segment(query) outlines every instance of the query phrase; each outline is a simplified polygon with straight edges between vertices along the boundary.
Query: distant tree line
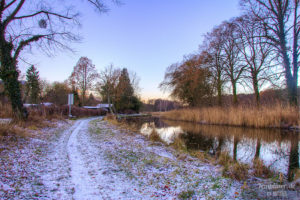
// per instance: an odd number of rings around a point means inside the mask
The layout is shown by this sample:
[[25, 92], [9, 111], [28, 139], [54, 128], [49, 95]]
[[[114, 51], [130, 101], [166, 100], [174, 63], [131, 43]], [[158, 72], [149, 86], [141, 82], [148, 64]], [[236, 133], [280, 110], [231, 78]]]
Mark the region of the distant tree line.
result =
[[163, 99], [151, 99], [146, 102], [144, 102], [141, 109], [145, 112], [163, 112], [172, 110], [182, 108], [183, 106], [181, 103], [176, 101]]
[[203, 43], [200, 46], [200, 53], [185, 57], [182, 62], [176, 63], [167, 68], [164, 81], [161, 83], [160, 87], [171, 91], [172, 96], [191, 106], [197, 106], [202, 105], [216, 98], [219, 106], [223, 105], [224, 88], [227, 87], [231, 88], [232, 100], [233, 105], [239, 105], [238, 92], [238, 87], [246, 87], [251, 88], [255, 97], [255, 102], [256, 106], [260, 106], [261, 102], [261, 90], [264, 85], [274, 86], [275, 85], [286, 89], [287, 99], [290, 105], [298, 105], [298, 68], [300, 23], [298, 11], [299, 7], [299, 0], [242, 0], [240, 1], [244, 14], [224, 22], [217, 26], [210, 32], [205, 35]]
[[[139, 112], [140, 108], [142, 104], [139, 98], [138, 93], [139, 89], [138, 84], [138, 76], [134, 73], [129, 74], [126, 68], [121, 69], [112, 67], [112, 65], [97, 73], [95, 66], [89, 58], [85, 57], [81, 57], [75, 66], [68, 80], [61, 82], [56, 82], [50, 83], [47, 81], [40, 79], [38, 70], [35, 66], [31, 66], [26, 73], [26, 81], [22, 81], [20, 85], [23, 102], [31, 104], [36, 104], [46, 102], [50, 102], [56, 105], [64, 105], [68, 103], [68, 93], [74, 93], [74, 104], [77, 106], [95, 106], [100, 103], [105, 103], [112, 104], [111, 111], [125, 113]], [[2, 90], [3, 83], [0, 83], [0, 96], [5, 94], [3, 88]]]

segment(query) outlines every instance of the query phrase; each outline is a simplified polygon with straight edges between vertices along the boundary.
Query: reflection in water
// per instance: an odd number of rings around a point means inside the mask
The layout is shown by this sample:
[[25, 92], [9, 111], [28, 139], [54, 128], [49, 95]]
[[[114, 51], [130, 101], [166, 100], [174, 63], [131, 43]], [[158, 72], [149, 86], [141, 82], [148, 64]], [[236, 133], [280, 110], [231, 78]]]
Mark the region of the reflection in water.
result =
[[155, 124], [154, 122], [150, 123], [144, 123], [141, 128], [140, 131], [143, 135], [150, 136], [151, 133], [155, 130], [158, 134], [162, 140], [168, 144], [173, 143], [175, 139], [179, 137], [179, 135], [183, 134], [184, 132], [180, 126], [174, 127], [168, 127], [156, 128]]
[[258, 129], [216, 126], [212, 126], [178, 122], [156, 119], [152, 122], [148, 122], [141, 125], [141, 133], [148, 136], [155, 130], [163, 141], [169, 144], [173, 143], [175, 139], [180, 139], [189, 150], [198, 150], [205, 151], [213, 155], [219, 156], [221, 152], [229, 152], [233, 159], [243, 163], [251, 164], [254, 159], [259, 158], [264, 162], [266, 166], [269, 166], [276, 171], [281, 172], [287, 175], [289, 180], [293, 179], [294, 174], [299, 167], [299, 138], [298, 133], [288, 132], [272, 129]]
[[292, 181], [295, 173], [298, 168], [299, 170], [299, 155], [298, 151], [299, 147], [299, 143], [298, 140], [293, 140], [292, 138], [291, 142], [290, 153], [289, 159], [288, 176], [288, 180], [291, 181]]
[[216, 150], [216, 154], [213, 155], [216, 155], [217, 157], [221, 154], [222, 146], [224, 143], [224, 136], [223, 138], [222, 136], [218, 138], [218, 144]]
[[255, 154], [255, 159], [258, 159], [260, 154], [261, 144], [261, 140], [259, 137], [257, 140]]
[[237, 145], [239, 141], [240, 140], [236, 137], [238, 136], [234, 136], [234, 140], [233, 144], [234, 142], [233, 151], [233, 158], [235, 162], [237, 159]]

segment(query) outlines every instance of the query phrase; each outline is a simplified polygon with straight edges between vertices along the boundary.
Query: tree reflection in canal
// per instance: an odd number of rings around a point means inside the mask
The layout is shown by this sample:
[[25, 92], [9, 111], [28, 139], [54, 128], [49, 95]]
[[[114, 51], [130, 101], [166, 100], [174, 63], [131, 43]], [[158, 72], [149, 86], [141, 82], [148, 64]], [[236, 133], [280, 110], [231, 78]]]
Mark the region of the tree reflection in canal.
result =
[[298, 133], [289, 132], [276, 129], [256, 129], [235, 127], [217, 126], [213, 126], [179, 122], [155, 119], [154, 121], [140, 124], [142, 134], [149, 135], [154, 130], [158, 133], [162, 140], [169, 144], [170, 144], [176, 140], [181, 140], [188, 150], [197, 150], [206, 152], [212, 155], [219, 156], [221, 152], [228, 152], [234, 160], [252, 165], [253, 160], [258, 159], [262, 160], [266, 166], [268, 166], [275, 171], [285, 174], [290, 182], [299, 168], [299, 140]]

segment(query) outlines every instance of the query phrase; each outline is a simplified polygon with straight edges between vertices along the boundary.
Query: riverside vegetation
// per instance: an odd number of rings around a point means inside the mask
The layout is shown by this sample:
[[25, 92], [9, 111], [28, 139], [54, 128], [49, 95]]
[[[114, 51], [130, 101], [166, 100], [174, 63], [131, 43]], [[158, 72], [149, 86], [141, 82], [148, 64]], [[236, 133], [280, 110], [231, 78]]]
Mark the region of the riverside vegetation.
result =
[[299, 112], [297, 108], [292, 106], [282, 106], [278, 104], [271, 107], [266, 106], [257, 108], [258, 107], [242, 107], [244, 106], [226, 108], [218, 107], [192, 108], [181, 109], [167, 112], [157, 113], [154, 114], [166, 119], [172, 120], [189, 122], [206, 124], [221, 125], [241, 126], [245, 127], [264, 128], [284, 128], [299, 127]]

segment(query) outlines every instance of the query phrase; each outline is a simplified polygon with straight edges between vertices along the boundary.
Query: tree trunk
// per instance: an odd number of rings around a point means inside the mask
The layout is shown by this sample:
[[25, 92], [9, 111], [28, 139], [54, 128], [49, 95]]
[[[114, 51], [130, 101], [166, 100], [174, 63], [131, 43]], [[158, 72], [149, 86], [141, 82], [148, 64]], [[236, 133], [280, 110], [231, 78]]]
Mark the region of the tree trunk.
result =
[[85, 99], [86, 91], [84, 89], [82, 92], [82, 106], [85, 106]]
[[[283, 60], [283, 64], [285, 71], [285, 75], [286, 83], [288, 94], [288, 99], [290, 104], [296, 106], [298, 105], [297, 98], [297, 76], [298, 70], [295, 69], [292, 71], [297, 70], [295, 74], [292, 74], [291, 69], [291, 64], [290, 59], [288, 55], [287, 45], [286, 38], [287, 37], [285, 32], [283, 19], [282, 15], [279, 20], [279, 35], [278, 33], [280, 43], [280, 47], [281, 51], [280, 52], [282, 56]], [[298, 51], [293, 50], [293, 61], [294, 67], [298, 64], [297, 61], [295, 54]]]
[[232, 85], [233, 95], [233, 105], [236, 106], [238, 105], [237, 91], [236, 86], [236, 82], [234, 81], [232, 81]]
[[[285, 73], [287, 89], [288, 94], [288, 98], [290, 105], [295, 106], [299, 105], [298, 104], [297, 97], [297, 84], [294, 79], [294, 77], [292, 77], [291, 73], [286, 71]], [[287, 65], [287, 63], [284, 64]]]
[[2, 43], [0, 47], [1, 60], [0, 77], [3, 81], [4, 83], [4, 87], [8, 94], [11, 103], [13, 114], [14, 121], [15, 120], [26, 120], [28, 116], [27, 110], [26, 109], [23, 105], [21, 94], [20, 85], [19, 80], [18, 82], [19, 72], [17, 71], [16, 64], [11, 56], [12, 46], [12, 45], [2, 41], [0, 42]]
[[288, 174], [288, 179], [289, 181], [293, 181], [295, 175], [297, 171], [298, 168], [299, 170], [299, 158], [298, 147], [299, 149], [298, 142], [299, 142], [297, 137], [291, 139], [291, 143], [289, 159]]
[[260, 95], [259, 90], [258, 83], [256, 75], [253, 75], [252, 79], [253, 87], [255, 95], [256, 105], [258, 108], [260, 105]]
[[108, 104], [110, 113], [114, 115], [114, 113], [111, 107], [110, 98], [110, 96], [108, 92], [107, 94]]
[[220, 106], [221, 108], [222, 104], [222, 82], [220, 77], [218, 77], [217, 82], [217, 94], [218, 98], [217, 96], [218, 100], [218, 106]]

